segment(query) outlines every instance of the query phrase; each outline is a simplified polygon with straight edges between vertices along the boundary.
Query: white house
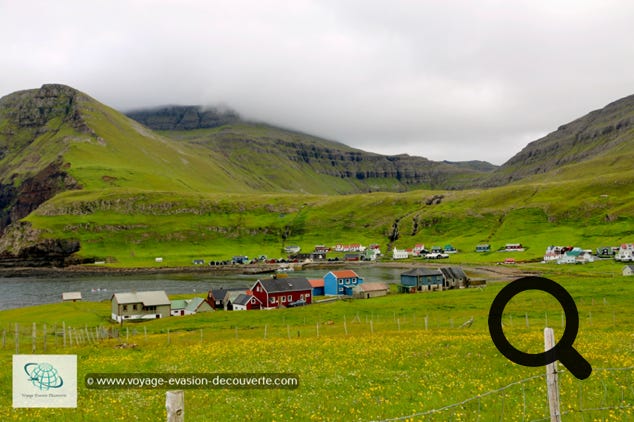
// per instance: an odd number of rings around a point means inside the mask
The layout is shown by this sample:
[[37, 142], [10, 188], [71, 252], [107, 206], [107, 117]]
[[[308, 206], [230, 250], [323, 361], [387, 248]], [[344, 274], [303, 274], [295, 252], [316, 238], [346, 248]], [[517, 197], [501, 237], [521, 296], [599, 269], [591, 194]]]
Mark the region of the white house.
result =
[[616, 261], [627, 262], [629, 262], [634, 261], [634, 244], [628, 243], [630, 244], [623, 244], [620, 246], [618, 251], [614, 257]]
[[622, 275], [625, 276], [630, 276], [634, 275], [634, 265], [625, 265], [622, 271]]
[[392, 260], [393, 259], [404, 259], [408, 258], [409, 254], [408, 254], [407, 250], [400, 250], [395, 247], [393, 250]]
[[560, 256], [557, 260], [557, 264], [582, 264], [592, 262], [594, 262], [594, 257], [591, 252], [583, 249], [576, 247], [571, 250]]

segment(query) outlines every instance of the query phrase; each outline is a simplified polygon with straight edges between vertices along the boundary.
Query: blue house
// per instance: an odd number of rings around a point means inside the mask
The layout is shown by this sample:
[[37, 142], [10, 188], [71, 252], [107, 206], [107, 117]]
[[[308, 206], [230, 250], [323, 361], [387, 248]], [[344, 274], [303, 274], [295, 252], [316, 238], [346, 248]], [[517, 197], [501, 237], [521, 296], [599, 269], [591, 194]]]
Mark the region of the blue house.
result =
[[438, 269], [419, 267], [408, 271], [401, 274], [401, 281], [400, 290], [406, 292], [410, 292], [434, 290], [443, 290], [444, 282], [445, 279], [443, 273]]
[[345, 295], [352, 296], [353, 293], [352, 288], [363, 283], [363, 279], [355, 272], [351, 270], [342, 270], [340, 271], [331, 271], [324, 276], [324, 291], [326, 295]]

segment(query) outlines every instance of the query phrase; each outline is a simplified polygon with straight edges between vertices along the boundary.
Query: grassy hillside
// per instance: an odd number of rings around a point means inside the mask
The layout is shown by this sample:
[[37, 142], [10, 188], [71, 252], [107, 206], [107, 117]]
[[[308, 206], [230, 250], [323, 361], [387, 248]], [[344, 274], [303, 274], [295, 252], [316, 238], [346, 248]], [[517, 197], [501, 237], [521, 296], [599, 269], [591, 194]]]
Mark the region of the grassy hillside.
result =
[[[0, 357], [6, 368], [11, 368], [11, 355], [15, 352], [14, 327], [18, 324], [20, 352], [32, 352], [32, 323], [37, 327], [36, 353], [43, 351], [43, 324], [47, 324], [46, 352], [78, 354], [78, 409], [11, 409], [11, 370], [0, 373], [0, 417], [4, 420], [52, 421], [75, 420], [164, 420], [165, 411], [165, 390], [114, 389], [96, 390], [86, 388], [84, 378], [87, 373], [287, 373], [299, 376], [300, 386], [294, 390], [251, 390], [211, 389], [185, 390], [186, 418], [192, 421], [253, 419], [258, 420], [379, 420], [409, 416], [409, 420], [540, 420], [549, 416], [543, 367], [529, 368], [511, 363], [496, 350], [488, 334], [487, 317], [492, 300], [502, 287], [501, 283], [482, 288], [339, 302], [273, 311], [217, 312], [119, 326], [108, 322], [109, 304], [64, 303], [0, 312], [0, 328], [6, 332], [6, 347], [0, 350]], [[622, 278], [595, 274], [548, 272], [544, 274], [562, 284], [571, 294], [579, 308], [580, 328], [574, 347], [592, 364], [593, 374], [581, 382], [560, 365], [559, 377], [561, 410], [567, 420], [630, 420], [634, 397], [631, 380], [634, 360], [631, 344], [632, 321], [627, 316], [633, 305], [633, 284]], [[563, 330], [562, 310], [553, 298], [527, 291], [510, 302], [504, 313], [505, 333], [516, 347], [535, 354], [543, 347], [543, 326], [550, 325], [559, 339]], [[87, 328], [118, 329], [119, 337], [109, 340], [76, 342]], [[75, 341], [64, 348], [61, 335], [53, 335], [53, 326], [59, 331], [64, 321], [74, 334]], [[461, 325], [473, 317], [473, 323], [469, 328]]]
[[[428, 246], [451, 244], [462, 252], [450, 258], [457, 262], [496, 262], [502, 259], [499, 253], [475, 254], [475, 244], [490, 243], [495, 251], [506, 243], [523, 243], [528, 250], [515, 258], [528, 261], [539, 259], [549, 244], [577, 245], [588, 248], [630, 242], [634, 203], [629, 189], [634, 179], [626, 123], [613, 131], [598, 131], [598, 136], [618, 134], [618, 142], [604, 144], [604, 151], [497, 188], [461, 190], [430, 190], [435, 185], [465, 186], [469, 179], [488, 170], [479, 163], [435, 163], [417, 157], [373, 155], [339, 144], [269, 126], [238, 121], [212, 128], [156, 133], [72, 88], [55, 85], [2, 98], [0, 142], [4, 155], [0, 156], [2, 226], [22, 219], [30, 224], [39, 238], [78, 240], [81, 248], [76, 256], [106, 261], [115, 266], [154, 266], [154, 257], [163, 256], [165, 265], [188, 265], [194, 259], [225, 259], [237, 254], [279, 256], [284, 245], [299, 244], [307, 252], [317, 244], [378, 243], [386, 254], [391, 247], [405, 248], [421, 242]], [[10, 239], [27, 238], [19, 233]], [[402, 193], [384, 192], [411, 189]]]
[[629, 171], [632, 158], [632, 144], [634, 137], [634, 94], [616, 101], [562, 126], [555, 131], [540, 139], [532, 142], [489, 176], [484, 184], [491, 185], [499, 185], [537, 175], [545, 174], [549, 177], [568, 178], [579, 175], [614, 173], [622, 171]]
[[497, 262], [503, 259], [498, 253], [475, 254], [474, 249], [478, 243], [489, 243], [495, 251], [508, 243], [522, 242], [528, 250], [513, 257], [519, 260], [539, 260], [548, 244], [577, 245], [588, 248], [606, 245], [617, 245], [631, 239], [634, 193], [627, 190], [628, 176], [624, 173], [621, 179], [601, 178], [516, 184], [494, 189], [444, 192], [426, 191], [337, 196], [284, 194], [174, 194], [121, 189], [114, 191], [74, 191], [61, 194], [46, 203], [25, 220], [53, 236], [81, 239], [81, 256], [113, 257], [117, 266], [151, 265], [155, 256], [164, 257], [164, 265], [188, 265], [194, 258], [225, 259], [238, 254], [280, 256], [283, 245], [296, 244], [309, 251], [317, 244], [333, 245], [339, 243], [380, 243], [385, 253], [396, 221], [400, 237], [390, 246], [405, 248], [423, 242], [426, 246], [452, 244], [462, 252], [449, 258], [456, 262]]

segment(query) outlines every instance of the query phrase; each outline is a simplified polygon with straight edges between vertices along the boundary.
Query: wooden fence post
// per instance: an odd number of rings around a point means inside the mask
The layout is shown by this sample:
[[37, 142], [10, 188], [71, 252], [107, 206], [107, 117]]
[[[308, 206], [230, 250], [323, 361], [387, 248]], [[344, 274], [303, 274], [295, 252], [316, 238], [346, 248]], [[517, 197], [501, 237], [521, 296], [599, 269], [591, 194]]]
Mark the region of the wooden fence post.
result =
[[[561, 422], [560, 402], [556, 361], [546, 365], [547, 384], [550, 415], [551, 422]], [[552, 349], [555, 345], [554, 332], [552, 328], [546, 327], [544, 330], [544, 343], [545, 351]]]
[[184, 405], [184, 390], [171, 390], [166, 392], [166, 400], [167, 422], [185, 422], [184, 416], [185, 412]]

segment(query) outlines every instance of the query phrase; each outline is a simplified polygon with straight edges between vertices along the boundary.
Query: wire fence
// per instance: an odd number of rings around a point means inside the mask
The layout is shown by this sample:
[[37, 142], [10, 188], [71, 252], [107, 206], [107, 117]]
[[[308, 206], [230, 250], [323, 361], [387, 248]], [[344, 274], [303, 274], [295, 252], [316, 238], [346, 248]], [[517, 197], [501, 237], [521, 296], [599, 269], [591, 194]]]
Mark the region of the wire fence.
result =
[[[385, 422], [423, 420], [456, 421], [469, 420], [507, 420], [529, 422], [550, 421], [545, 378], [545, 374], [526, 378], [446, 406], [417, 413], [379, 420]], [[565, 370], [559, 370], [562, 401], [561, 416], [567, 416], [569, 420], [593, 421], [598, 420], [634, 420], [634, 384], [631, 379], [634, 366], [621, 368], [593, 368], [592, 377], [582, 381], [578, 380]], [[541, 394], [543, 401], [534, 401], [535, 394]]]
[[[355, 314], [336, 321], [325, 319], [313, 322], [307, 321], [300, 325], [280, 323], [271, 325], [227, 328], [220, 330], [207, 327], [196, 330], [181, 330], [149, 332], [143, 324], [73, 327], [66, 324], [7, 324], [1, 328], [1, 348], [17, 353], [40, 352], [45, 353], [114, 339], [115, 347], [135, 347], [146, 343], [156, 345], [157, 338], [165, 344], [185, 345], [230, 339], [277, 339], [305, 337], [354, 336], [370, 336], [388, 331], [413, 330], [430, 331], [451, 329], [466, 330], [472, 321], [458, 321], [436, 318], [426, 315], [412, 315], [407, 318], [397, 315], [367, 316]], [[494, 420], [530, 422], [550, 420], [545, 373], [515, 381], [501, 387], [440, 407], [415, 413], [388, 418], [381, 421], [483, 421]], [[565, 370], [558, 370], [561, 401], [561, 414], [565, 420], [593, 421], [598, 420], [634, 420], [634, 366], [619, 368], [615, 367], [595, 368], [588, 379], [581, 381]]]

